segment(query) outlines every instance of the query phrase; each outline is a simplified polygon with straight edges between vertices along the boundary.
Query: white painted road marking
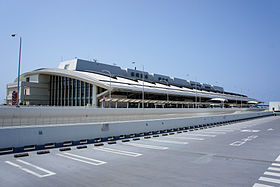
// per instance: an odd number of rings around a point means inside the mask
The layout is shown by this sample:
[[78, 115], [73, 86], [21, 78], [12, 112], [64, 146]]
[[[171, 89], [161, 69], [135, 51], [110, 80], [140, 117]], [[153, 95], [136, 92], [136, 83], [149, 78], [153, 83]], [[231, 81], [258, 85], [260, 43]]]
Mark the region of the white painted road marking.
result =
[[264, 175], [268, 175], [273, 176], [280, 177], [280, 173], [270, 172], [264, 172]]
[[256, 183], [252, 186], [255, 187], [272, 187], [274, 186], [267, 185]]
[[266, 130], [268, 131], [273, 131], [275, 129], [270, 128], [268, 129]]
[[260, 177], [259, 180], [267, 182], [275, 183], [280, 184], [280, 180], [278, 179], [270, 178], [264, 177]]
[[280, 162], [280, 154], [276, 159], [275, 161]]
[[268, 170], [276, 171], [280, 171], [280, 168], [270, 167], [269, 166]]
[[19, 159], [17, 159], [17, 161], [29, 166], [41, 171], [45, 172], [46, 173], [48, 174], [42, 175], [37, 173], [33, 171], [23, 167], [19, 165], [9, 161], [4, 161], [8, 164], [18, 168], [24, 171], [40, 178], [46, 177], [57, 174], [55, 173], [40, 167], [27, 162]]
[[169, 147], [156, 146], [144, 144], [140, 144], [136, 143], [126, 142], [127, 143], [123, 143], [121, 144], [126, 145], [138, 147], [151, 149], [162, 150], [167, 150], [168, 148]]
[[204, 131], [206, 132], [202, 132], [204, 133], [217, 134], [226, 134], [226, 132], [216, 132], [208, 131]]
[[240, 146], [246, 143], [247, 142], [252, 140], [258, 137], [259, 136], [254, 135], [256, 136], [250, 136], [246, 138], [244, 138], [241, 140], [240, 141], [236, 141], [230, 144], [232, 146]]
[[245, 143], [247, 142], [237, 141], [232, 143], [229, 145], [234, 146], [240, 146], [244, 144]]
[[232, 132], [235, 130], [223, 129], [210, 129], [206, 131], [220, 132]]
[[253, 133], [258, 132], [261, 130], [256, 130], [244, 129], [245, 130], [241, 130], [241, 132], [255, 132]]
[[93, 165], [97, 165], [95, 166], [105, 164], [106, 162], [90, 158], [89, 158], [82, 156], [69, 153], [64, 153], [62, 154], [56, 154], [59, 156], [71, 159], [77, 161], [78, 161], [89, 164]]
[[108, 148], [102, 147], [104, 148], [95, 148], [93, 149], [98, 150], [108, 152], [117, 154], [122, 155], [128, 156], [135, 157], [141, 156], [143, 154], [131, 152], [120, 150]]
[[199, 141], [204, 140], [206, 140], [202, 138], [190, 137], [180, 137], [172, 136], [167, 137], [169, 138], [173, 139], [172, 138], [176, 139], [180, 139], [193, 140], [201, 140]]
[[202, 134], [185, 134], [183, 135], [190, 136], [201, 136], [212, 137], [216, 137], [216, 135]]
[[276, 163], [272, 163], [272, 166], [276, 166], [280, 167], [280, 164]]
[[163, 140], [155, 139], [151, 139], [148, 141], [153, 141], [166, 143], [177, 144], [188, 144], [188, 142], [183, 142], [175, 141]]

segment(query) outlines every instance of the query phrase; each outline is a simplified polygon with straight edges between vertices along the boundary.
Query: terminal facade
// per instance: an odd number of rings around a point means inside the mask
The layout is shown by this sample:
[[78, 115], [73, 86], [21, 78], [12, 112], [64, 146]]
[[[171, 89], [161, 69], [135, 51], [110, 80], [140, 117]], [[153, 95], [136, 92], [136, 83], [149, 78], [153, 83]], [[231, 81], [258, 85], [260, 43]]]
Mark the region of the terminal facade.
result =
[[[166, 75], [156, 74], [134, 69], [123, 69], [117, 66], [79, 59], [75, 59], [67, 61], [61, 62], [57, 68], [44, 68], [25, 73], [20, 76], [20, 92], [16, 93], [19, 98], [20, 105], [38, 105], [61, 106], [83, 106], [102, 107], [125, 108], [149, 108], [166, 107], [170, 108], [201, 107], [237, 107], [253, 105], [259, 102], [254, 99], [237, 93], [226, 92], [222, 87], [183, 79], [170, 77]], [[7, 84], [7, 92], [6, 101], [8, 105], [12, 104], [13, 95], [17, 90], [17, 79], [12, 83]]]

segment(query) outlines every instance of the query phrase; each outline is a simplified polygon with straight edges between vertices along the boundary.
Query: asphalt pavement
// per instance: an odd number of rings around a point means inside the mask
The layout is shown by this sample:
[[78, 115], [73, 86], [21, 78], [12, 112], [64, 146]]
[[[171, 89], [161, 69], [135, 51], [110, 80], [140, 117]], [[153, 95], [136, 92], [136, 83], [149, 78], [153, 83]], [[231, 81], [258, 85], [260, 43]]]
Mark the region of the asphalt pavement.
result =
[[128, 142], [117, 141], [116, 144], [112, 144], [104, 143], [104, 146], [95, 146], [89, 143], [85, 149], [78, 149], [72, 146], [70, 151], [60, 151], [57, 149], [49, 149], [50, 153], [39, 155], [35, 152], [29, 152], [29, 156], [25, 157], [14, 158], [13, 154], [0, 156], [0, 186], [42, 186], [131, 186], [189, 186], [193, 187], [198, 186], [211, 186], [215, 187], [234, 186], [280, 186], [280, 117], [272, 116], [210, 128], [170, 134], [160, 134], [159, 137], [150, 136], [151, 138], [132, 139]]

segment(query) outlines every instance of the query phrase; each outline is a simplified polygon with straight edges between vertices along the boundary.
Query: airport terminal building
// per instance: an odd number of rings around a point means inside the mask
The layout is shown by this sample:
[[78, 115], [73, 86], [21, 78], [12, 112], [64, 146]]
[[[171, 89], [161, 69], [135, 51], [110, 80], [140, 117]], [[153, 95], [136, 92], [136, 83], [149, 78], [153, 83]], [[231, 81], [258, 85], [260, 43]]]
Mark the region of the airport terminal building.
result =
[[[193, 81], [170, 77], [166, 75], [156, 74], [134, 69], [123, 69], [117, 66], [79, 59], [75, 59], [61, 62], [57, 68], [43, 68], [22, 74], [20, 77], [19, 101], [20, 105], [76, 106], [108, 107], [117, 108], [139, 108], [144, 106], [146, 108], [160, 108], [164, 107], [173, 108], [214, 107], [224, 106], [227, 107], [236, 107], [254, 105], [259, 102], [242, 94], [227, 92], [221, 87]], [[11, 106], [13, 95], [17, 90], [17, 79], [12, 83], [7, 84], [6, 103]]]

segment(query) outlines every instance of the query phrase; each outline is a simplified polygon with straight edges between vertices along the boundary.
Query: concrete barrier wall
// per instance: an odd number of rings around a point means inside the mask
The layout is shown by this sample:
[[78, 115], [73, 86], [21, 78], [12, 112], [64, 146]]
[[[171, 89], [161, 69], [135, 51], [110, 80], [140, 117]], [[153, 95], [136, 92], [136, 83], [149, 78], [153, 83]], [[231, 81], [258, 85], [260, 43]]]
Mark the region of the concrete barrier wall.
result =
[[219, 112], [225, 113], [229, 113], [249, 111], [260, 111], [263, 109], [252, 109], [222, 108], [172, 108], [168, 109], [164, 108], [145, 108], [144, 110], [140, 108], [120, 108], [116, 109], [112, 108], [98, 108], [76, 107], [22, 107], [18, 108], [14, 107], [0, 107], [0, 127], [21, 126], [47, 125], [52, 124], [66, 124], [77, 123], [98, 122], [128, 120], [150, 119], [152, 115], [175, 114], [186, 114], [190, 115], [193, 114], [197, 115], [199, 114], [206, 113], [209, 115], [214, 114]]
[[175, 119], [151, 120], [146, 120], [126, 122], [99, 123], [78, 124], [72, 125], [71, 124], [65, 125], [55, 125], [51, 126], [31, 127], [5, 128], [0, 129], [0, 148], [13, 147], [20, 147], [28, 145], [42, 145], [55, 142], [76, 141], [84, 139], [92, 139], [101, 137], [118, 136], [124, 134], [129, 134], [153, 131], [184, 127], [219, 122], [264, 116], [268, 115], [272, 115], [272, 112], [250, 112], [252, 113], [229, 114], [212, 116], [200, 117], [177, 118]]
[[145, 108], [144, 110], [141, 108], [117, 108], [119, 109], [111, 108], [101, 108], [79, 107], [19, 107], [21, 108], [13, 107], [0, 107], [0, 118], [21, 118], [44, 117], [72, 117], [101, 116], [105, 116], [109, 115], [111, 116], [127, 114], [128, 115], [152, 114], [177, 113], [175, 114], [190, 112], [188, 113], [207, 112], [214, 112], [212, 113], [223, 111], [235, 112], [236, 111], [263, 111], [263, 109], [237, 108]]

